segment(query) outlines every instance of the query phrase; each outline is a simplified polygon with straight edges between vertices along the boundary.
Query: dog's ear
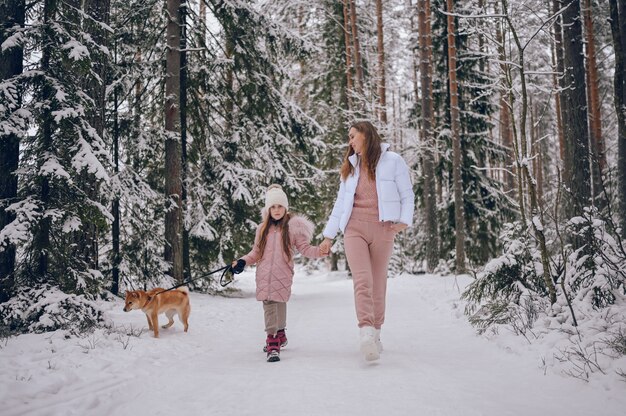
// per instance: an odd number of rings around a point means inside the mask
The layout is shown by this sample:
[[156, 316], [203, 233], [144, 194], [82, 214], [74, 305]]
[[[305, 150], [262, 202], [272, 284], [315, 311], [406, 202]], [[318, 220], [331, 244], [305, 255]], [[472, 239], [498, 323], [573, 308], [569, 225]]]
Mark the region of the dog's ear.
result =
[[131, 293], [131, 297], [136, 298], [138, 297], [138, 293], [134, 291], [132, 292]]

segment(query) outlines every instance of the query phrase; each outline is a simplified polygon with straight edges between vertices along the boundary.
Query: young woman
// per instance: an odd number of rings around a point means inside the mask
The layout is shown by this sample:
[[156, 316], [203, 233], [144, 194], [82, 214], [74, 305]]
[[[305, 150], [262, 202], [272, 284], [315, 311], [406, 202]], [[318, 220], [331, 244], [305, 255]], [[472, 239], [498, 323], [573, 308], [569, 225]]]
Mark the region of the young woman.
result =
[[286, 323], [286, 305], [290, 297], [294, 273], [293, 250], [295, 249], [306, 257], [313, 258], [323, 257], [319, 247], [310, 245], [314, 227], [309, 220], [301, 216], [291, 215], [288, 211], [288, 200], [286, 194], [279, 185], [271, 185], [266, 192], [265, 206], [262, 212], [263, 220], [257, 229], [253, 248], [249, 253], [232, 263], [233, 273], [240, 273], [246, 265], [258, 263], [256, 271], [256, 299], [263, 302], [265, 322], [265, 330], [267, 334], [265, 349], [268, 362], [280, 361], [280, 347], [287, 345], [287, 339], [285, 331]]
[[325, 239], [320, 246], [323, 254], [329, 254], [332, 241], [340, 229], [344, 234], [344, 243], [346, 256], [353, 278], [355, 305], [360, 335], [360, 349], [367, 361], [378, 359], [382, 350], [380, 331], [385, 319], [385, 307], [387, 272], [395, 235], [412, 224], [414, 208], [414, 195], [408, 167], [401, 156], [388, 150], [389, 144], [383, 144], [377, 130], [369, 121], [353, 123], [349, 130], [349, 144], [341, 169], [340, 187], [333, 209], [323, 233]]

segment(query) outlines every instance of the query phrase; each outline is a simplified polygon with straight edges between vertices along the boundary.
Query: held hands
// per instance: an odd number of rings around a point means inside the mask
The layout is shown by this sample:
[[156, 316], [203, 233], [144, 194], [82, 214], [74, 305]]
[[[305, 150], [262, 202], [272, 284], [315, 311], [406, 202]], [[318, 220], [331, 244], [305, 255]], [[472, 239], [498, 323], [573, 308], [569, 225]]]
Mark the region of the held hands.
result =
[[319, 245], [320, 254], [324, 256], [326, 256], [330, 254], [330, 249], [332, 244], [332, 240], [328, 238], [325, 238], [323, 242]]
[[246, 261], [242, 259], [237, 259], [239, 260], [234, 260], [231, 265], [231, 269], [234, 275], [235, 274], [240, 274], [244, 270], [246, 263]]

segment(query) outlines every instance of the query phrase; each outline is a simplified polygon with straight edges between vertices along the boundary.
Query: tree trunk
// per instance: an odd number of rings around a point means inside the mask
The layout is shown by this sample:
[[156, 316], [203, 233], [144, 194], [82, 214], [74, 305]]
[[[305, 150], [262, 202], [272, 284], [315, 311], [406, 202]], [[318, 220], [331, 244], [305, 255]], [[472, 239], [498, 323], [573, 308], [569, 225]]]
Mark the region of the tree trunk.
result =
[[462, 159], [461, 154], [460, 131], [460, 114], [458, 98], [457, 67], [456, 59], [455, 28], [454, 5], [454, 0], [447, 0], [447, 9], [448, 13], [447, 18], [448, 64], [449, 81], [450, 91], [450, 108], [451, 130], [453, 149], [453, 180], [455, 211], [456, 253], [456, 272], [461, 273], [465, 272], [465, 254], [464, 250], [465, 230], [464, 205], [462, 181], [461, 176], [461, 167]]
[[[89, 85], [89, 90], [91, 97], [95, 103], [94, 111], [90, 119], [91, 125], [95, 128], [97, 133], [102, 137], [104, 131], [105, 119], [105, 98], [108, 69], [108, 61], [106, 55], [102, 54], [93, 60], [94, 64], [94, 71], [101, 80], [93, 80]], [[85, 25], [86, 31], [91, 37], [95, 43], [104, 47], [108, 48], [109, 44], [108, 37], [108, 31], [102, 27], [100, 23], [108, 25], [110, 13], [110, 0], [84, 0], [85, 13], [92, 19], [85, 19]]]
[[[106, 107], [105, 100], [108, 71], [108, 56], [99, 51], [92, 55], [93, 70], [97, 77], [91, 76], [87, 77], [86, 88], [94, 104], [89, 113], [89, 122], [99, 137], [104, 139], [105, 123], [105, 111]], [[110, 0], [85, 0], [84, 6], [85, 14], [91, 18], [85, 19], [85, 30], [95, 43], [105, 48], [109, 48], [108, 32], [101, 24], [109, 25], [110, 7]], [[77, 235], [77, 244], [78, 250], [88, 268], [98, 269], [99, 258], [98, 239], [98, 229], [95, 223], [84, 223]], [[89, 199], [98, 200], [100, 191], [98, 182], [93, 175], [83, 171], [80, 175], [81, 187]]]
[[538, 113], [537, 104], [534, 103], [531, 96], [530, 104], [531, 126], [531, 155], [533, 166], [533, 175], [536, 180], [537, 198], [540, 205], [543, 205], [543, 167], [542, 162], [543, 158], [543, 154], [541, 150], [542, 146], [540, 141]]
[[605, 147], [602, 135], [601, 123], [602, 119], [599, 95], [598, 74], [596, 56], [595, 40], [592, 17], [592, 9], [591, 0], [584, 0], [584, 17], [585, 35], [587, 48], [586, 63], [587, 98], [589, 105], [589, 121], [588, 119], [590, 138], [592, 176], [592, 194], [596, 202], [601, 209], [605, 205], [603, 194], [602, 178], [606, 165]]
[[360, 100], [363, 98], [361, 97], [363, 90], [363, 74], [361, 58], [357, 24], [357, 18], [355, 0], [350, 0], [350, 6], [351, 24], [353, 45], [354, 55], [354, 63], [356, 71], [356, 86], [357, 92], [359, 96], [358, 99]]
[[182, 197], [180, 127], [180, 50], [181, 28], [179, 22], [179, 16], [180, 0], [167, 0], [167, 36], [165, 98], [165, 129], [167, 133], [165, 144], [165, 188], [166, 204], [165, 227], [165, 260], [171, 264], [169, 273], [175, 280], [180, 282], [183, 278], [182, 233]]
[[[13, 133], [0, 134], [0, 231], [15, 219], [15, 215], [5, 210], [7, 206], [14, 202], [17, 196], [18, 180], [16, 172], [19, 161], [19, 136]], [[7, 301], [11, 296], [14, 289], [15, 279], [15, 263], [16, 247], [9, 243], [0, 249], [0, 303]], [[3, 82], [23, 73], [23, 46], [16, 46], [4, 51], [0, 50], [0, 81]], [[5, 28], [24, 27], [25, 19], [25, 0], [8, 0], [0, 4], [0, 20]], [[3, 103], [8, 107], [4, 111], [11, 112], [20, 109], [22, 96], [7, 91], [1, 95], [11, 94], [11, 99]], [[4, 43], [9, 34], [4, 29], [0, 33], [0, 44]]]
[[[35, 260], [36, 266], [34, 272], [36, 279], [42, 282], [48, 281], [48, 276], [51, 223], [51, 219], [48, 217], [43, 217], [34, 233], [33, 244], [33, 254], [36, 258]], [[55, 0], [45, 0], [43, 12], [43, 43], [41, 59], [40, 63], [42, 72], [46, 74], [50, 71], [51, 59], [52, 40], [54, 37], [54, 33], [51, 27], [54, 21], [57, 5]], [[48, 106], [42, 113], [40, 142], [41, 152], [52, 152], [52, 111]], [[40, 187], [39, 194], [39, 199], [42, 211], [49, 209], [50, 203], [50, 184], [48, 176], [44, 175], [37, 178]], [[42, 82], [40, 96], [41, 101], [49, 101], [55, 93], [45, 78]], [[38, 164], [38, 170], [40, 169], [44, 161], [39, 159]]]
[[350, 7], [349, 0], [343, 0], [343, 7], [344, 23], [343, 27], [344, 31], [345, 46], [346, 64], [346, 81], [347, 89], [346, 93], [348, 104], [348, 109], [352, 110], [353, 106], [352, 99], [353, 92], [354, 90], [352, 76], [352, 69], [351, 56], [352, 52], [350, 34]]
[[[418, 33], [418, 45], [411, 44], [410, 48], [411, 52], [411, 72], [413, 85], [414, 103], [416, 104], [421, 101], [419, 89], [418, 76], [419, 56], [420, 51], [419, 48], [419, 27], [416, 27], [415, 18], [416, 17], [412, 10], [413, 8], [412, 0], [406, 0], [406, 6], [409, 11], [410, 17], [410, 33], [414, 34]], [[422, 131], [421, 117], [416, 117], [416, 127], [418, 131]], [[418, 6], [416, 3], [415, 10], [418, 10]], [[401, 100], [401, 94], [399, 94], [399, 100]]]
[[[115, 295], [119, 295], [120, 271], [119, 266], [121, 262], [120, 243], [120, 201], [119, 194], [116, 193], [112, 202], [112, 213], [113, 218], [112, 225], [112, 251], [111, 255], [112, 275], [112, 279], [111, 292]], [[115, 175], [118, 176], [119, 172], [119, 142], [120, 132], [118, 112], [119, 106], [118, 88], [115, 86], [113, 92], [114, 105], [113, 112], [113, 129], [112, 133], [113, 147], [113, 162]], [[117, 65], [117, 41], [114, 47], [114, 55], [115, 65]]]
[[[556, 291], [552, 277], [550, 265], [550, 256], [548, 252], [545, 235], [543, 229], [544, 221], [543, 212], [543, 208], [537, 196], [536, 182], [532, 176], [527, 162], [520, 165], [521, 172], [526, 180], [530, 197], [531, 223], [536, 238], [538, 242], [541, 255], [543, 270], [543, 279], [549, 294], [551, 304], [556, 303]], [[508, 15], [508, 8], [506, 0], [502, 0], [503, 14], [512, 33], [519, 54], [518, 63], [520, 74], [522, 101], [520, 115], [520, 124], [519, 128], [521, 149], [517, 149], [517, 137], [513, 137], [517, 155], [517, 159], [529, 160], [527, 145], [526, 128], [526, 121], [528, 105], [528, 98], [526, 82], [524, 50]]]
[[204, 44], [207, 21], [207, 5], [205, 0], [200, 0], [199, 8], [200, 30], [200, 31], [203, 35], [203, 40], [202, 44]]
[[614, 104], [617, 115], [618, 123], [618, 171], [619, 197], [618, 217], [621, 221], [621, 230], [622, 238], [626, 240], [626, 74], [626, 0], [609, 0], [611, 29], [615, 56], [614, 91]]
[[[556, 18], [554, 26], [555, 43], [554, 47], [556, 58], [556, 65], [558, 76], [558, 90], [557, 94], [558, 98], [560, 113], [559, 117], [562, 127], [565, 119], [565, 111], [563, 99], [563, 91], [565, 88], [565, 69], [563, 45], [563, 30], [561, 22], [562, 22], [563, 16], [561, 15]], [[568, 177], [572, 169], [572, 162], [568, 148], [568, 143], [565, 137], [564, 126], [560, 138], [560, 151], [561, 159], [563, 162], [563, 173], [564, 177]], [[562, 4], [562, 0], [553, 0], [553, 12], [555, 13], [561, 9]]]
[[182, 189], [181, 193], [182, 201], [182, 210], [181, 215], [182, 219], [183, 245], [183, 275], [185, 280], [189, 280], [191, 276], [190, 251], [189, 242], [189, 231], [184, 219], [187, 208], [187, 116], [187, 92], [186, 88], [187, 84], [187, 55], [186, 51], [187, 41], [186, 20], [187, 8], [187, 4], [186, 0], [182, 0], [180, 9], [180, 23], [181, 27], [180, 48], [181, 49], [180, 56], [180, 115], [181, 145]]
[[[565, 179], [565, 184], [571, 191], [570, 199], [567, 204], [568, 212], [568, 218], [582, 214], [583, 207], [590, 205], [591, 192], [589, 158], [589, 144], [587, 104], [585, 85], [585, 67], [582, 43], [582, 31], [580, 5], [579, 1], [574, 1], [563, 11], [563, 35], [565, 74], [565, 89], [562, 95], [562, 107], [566, 113], [563, 121], [566, 146], [566, 158], [577, 164], [575, 169], [570, 169]], [[576, 244], [583, 244], [582, 240]]]
[[[133, 107], [133, 128], [138, 132], [141, 128], [142, 104], [142, 92], [143, 86], [141, 77], [138, 77], [135, 82], [134, 94]], [[141, 64], [142, 60], [142, 54], [140, 49], [136, 49], [134, 56], [134, 63], [138, 68]], [[135, 161], [133, 161], [133, 167], [137, 167], [135, 165]]]
[[[485, 66], [487, 61], [486, 56], [485, 39], [484, 30], [486, 26], [484, 20], [485, 19], [478, 19], [476, 23], [477, 23], [478, 27], [478, 40], [479, 50], [481, 57], [479, 63], [479, 70], [482, 75], [486, 75], [485, 71], [489, 69]], [[479, 13], [484, 14], [488, 13], [485, 7], [485, 0], [478, 0]]]
[[[559, 24], [560, 15], [555, 21], [555, 23], [552, 29], [555, 42], [551, 48], [551, 56], [553, 71], [552, 79], [553, 83], [555, 102], [555, 117], [557, 125], [557, 134], [559, 146], [559, 156], [562, 163], [564, 160], [564, 138], [562, 122], [560, 83], [562, 72], [557, 61], [558, 50], [561, 50], [561, 39], [562, 41], [560, 22]], [[556, 13], [559, 9], [558, 0], [552, 0], [552, 13]], [[562, 67], [562, 59], [560, 64]]]
[[426, 257], [428, 269], [431, 273], [438, 264], [439, 256], [438, 229], [436, 203], [437, 198], [435, 184], [434, 154], [436, 150], [436, 141], [434, 137], [433, 126], [434, 122], [432, 68], [432, 54], [431, 41], [430, 0], [417, 0], [418, 14], [419, 46], [420, 54], [420, 81], [422, 89], [421, 100], [421, 134], [424, 145], [422, 158], [424, 178], [424, 210], [426, 230], [428, 242], [426, 246]]
[[[499, 106], [500, 112], [499, 121], [500, 135], [502, 145], [508, 149], [505, 160], [505, 170], [503, 174], [504, 178], [505, 191], [509, 192], [515, 190], [515, 176], [513, 172], [515, 168], [515, 161], [513, 157], [514, 150], [511, 124], [512, 120], [509, 106], [507, 98], [509, 93], [507, 86], [507, 82], [503, 82], [500, 89]], [[500, 62], [501, 76], [506, 77], [507, 72], [506, 65], [506, 51], [504, 45], [504, 28], [499, 24], [497, 24], [496, 31], [496, 40], [498, 47], [498, 51]]]
[[331, 252], [330, 255], [330, 270], [333, 271], [338, 271], [338, 263], [339, 257], [338, 253], [334, 252]]
[[377, 38], [378, 58], [379, 80], [379, 89], [380, 121], [386, 125], [388, 121], [387, 119], [386, 104], [386, 91], [385, 66], [383, 21], [383, 17], [382, 0], [376, 0], [377, 26]]
[[[232, 63], [227, 66], [225, 75], [226, 89], [229, 92], [225, 102], [225, 128], [224, 128], [226, 137], [232, 137], [233, 133], [235, 113], [234, 100], [235, 94], [234, 71], [234, 58], [236, 29], [231, 26], [227, 29], [225, 34], [226, 36], [224, 49], [226, 59]], [[229, 140], [228, 148], [224, 158], [230, 162], [234, 161], [236, 156], [237, 146], [235, 142]]]

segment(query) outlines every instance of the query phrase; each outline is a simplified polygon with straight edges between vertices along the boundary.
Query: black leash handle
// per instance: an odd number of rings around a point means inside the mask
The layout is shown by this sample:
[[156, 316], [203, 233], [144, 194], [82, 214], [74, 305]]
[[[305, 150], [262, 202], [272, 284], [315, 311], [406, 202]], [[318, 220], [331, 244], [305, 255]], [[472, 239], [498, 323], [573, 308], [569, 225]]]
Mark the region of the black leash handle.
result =
[[186, 285], [196, 280], [209, 276], [218, 272], [223, 271], [220, 277], [220, 286], [225, 287], [235, 279], [231, 279], [227, 281], [224, 280], [224, 277], [228, 271], [233, 270], [230, 264], [220, 268], [212, 271], [208, 273], [176, 285], [170, 288], [157, 293], [154, 296], [173, 290]]

